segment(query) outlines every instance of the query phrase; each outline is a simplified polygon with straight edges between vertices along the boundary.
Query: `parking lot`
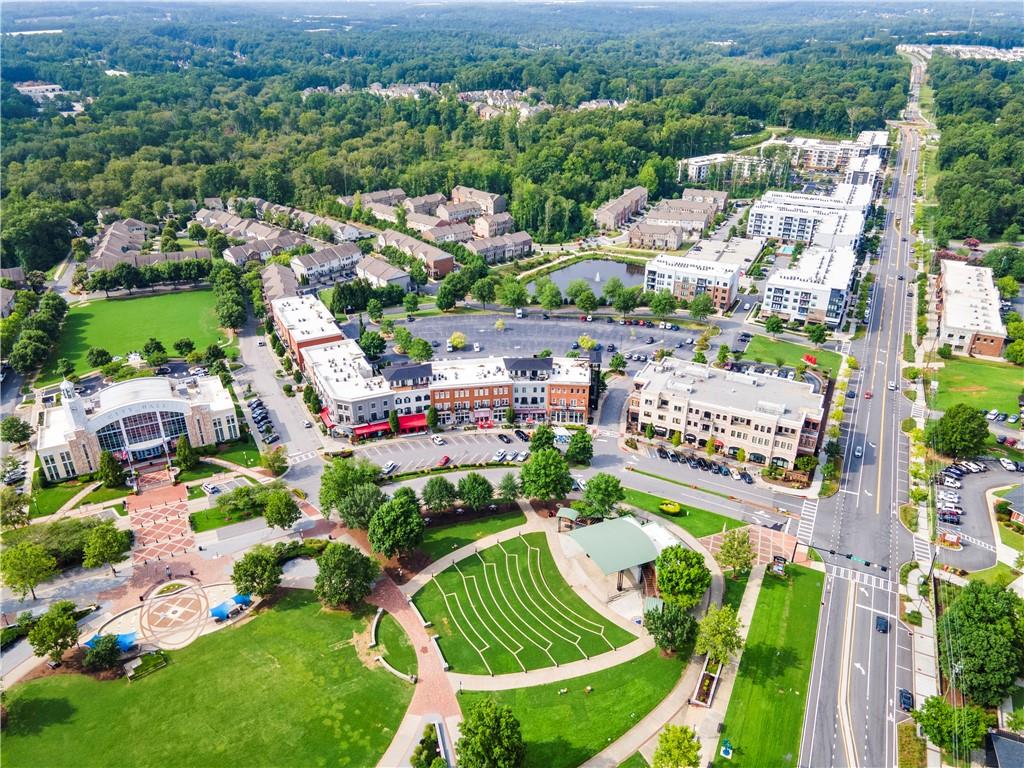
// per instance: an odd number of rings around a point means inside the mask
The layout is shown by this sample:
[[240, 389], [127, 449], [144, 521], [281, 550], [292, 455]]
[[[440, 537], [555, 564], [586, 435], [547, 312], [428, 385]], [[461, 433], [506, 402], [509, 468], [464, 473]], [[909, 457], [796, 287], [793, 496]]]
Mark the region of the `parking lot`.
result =
[[223, 493], [228, 493], [236, 489], [250, 484], [247, 479], [241, 477], [237, 477], [214, 483], [204, 483], [202, 487], [204, 491], [207, 491], [207, 495], [214, 497]]
[[[451, 464], [458, 465], [482, 464], [492, 462], [497, 451], [504, 450], [507, 454], [512, 451], [520, 452], [529, 448], [528, 444], [521, 441], [508, 432], [504, 433], [513, 441], [509, 444], [502, 443], [496, 433], [452, 432], [441, 435], [446, 444], [437, 446], [425, 435], [415, 436], [365, 444], [357, 449], [358, 454], [382, 465], [389, 461], [397, 463], [396, 473], [411, 472], [437, 466], [444, 456], [449, 456]], [[517, 460], [514, 465], [522, 465]]]

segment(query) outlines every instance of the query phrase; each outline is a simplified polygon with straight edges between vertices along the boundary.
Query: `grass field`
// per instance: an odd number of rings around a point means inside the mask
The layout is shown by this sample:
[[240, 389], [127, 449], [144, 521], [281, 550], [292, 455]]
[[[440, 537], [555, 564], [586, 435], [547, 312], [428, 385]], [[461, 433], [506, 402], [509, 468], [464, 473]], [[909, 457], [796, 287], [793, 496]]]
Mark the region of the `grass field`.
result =
[[350, 637], [367, 629], [367, 620], [347, 613], [323, 611], [310, 592], [287, 590], [276, 606], [244, 624], [205, 635], [183, 650], [169, 652], [169, 666], [132, 684], [124, 679], [102, 682], [77, 674], [56, 675], [8, 688], [5, 702], [9, 713], [0, 755], [8, 767], [50, 766], [105, 767], [113, 762], [138, 768], [161, 768], [174, 765], [237, 766], [332, 765], [363, 766], [376, 764], [388, 745], [412, 696], [412, 687], [378, 666], [368, 667], [358, 658]]
[[747, 346], [742, 359], [752, 361], [759, 361], [769, 364], [775, 364], [781, 359], [783, 365], [794, 367], [802, 361], [804, 356], [809, 354], [817, 359], [818, 363], [817, 367], [824, 370], [829, 370], [834, 374], [838, 373], [841, 362], [841, 357], [838, 353], [823, 349], [816, 349], [812, 346], [805, 346], [760, 335], [755, 335]]
[[378, 629], [378, 647], [374, 650], [384, 657], [392, 667], [406, 674], [417, 674], [417, 660], [415, 651], [400, 624], [391, 614], [383, 613]]
[[92, 491], [76, 504], [76, 508], [90, 504], [94, 504], [122, 498], [128, 495], [132, 492], [130, 488], [125, 487], [117, 488], [108, 488], [101, 486]]
[[429, 556], [431, 562], [468, 544], [504, 530], [525, 524], [525, 516], [519, 509], [510, 512], [448, 525], [427, 527], [424, 538], [419, 548]]
[[260, 452], [252, 435], [246, 434], [245, 438], [227, 444], [227, 449], [217, 454], [217, 458], [245, 467], [250, 467], [254, 468], [259, 466]]
[[[546, 685], [494, 692], [465, 692], [459, 697], [463, 708], [490, 695], [500, 704], [509, 706], [520, 722], [527, 749], [525, 765], [529, 768], [574, 768], [599, 752], [632, 727], [662, 700], [677, 682], [684, 665], [677, 657], [665, 658], [655, 649], [632, 661], [594, 674]], [[588, 685], [593, 689], [589, 694], [584, 691]], [[569, 693], [558, 695], [563, 687]]]
[[45, 516], [55, 513], [65, 504], [85, 488], [86, 484], [76, 480], [72, 480], [47, 487], [33, 490], [30, 498], [29, 511], [32, 518]]
[[698, 538], [723, 531], [723, 527], [728, 530], [744, 526], [747, 523], [692, 506], [680, 503], [686, 514], [668, 515], [660, 510], [659, 505], [666, 499], [627, 487], [624, 491], [626, 503], [672, 522]]
[[926, 742], [917, 736], [916, 725], [913, 721], [909, 720], [897, 725], [898, 737], [898, 768], [925, 768], [927, 761], [927, 749]]
[[648, 768], [648, 763], [640, 752], [632, 754], [625, 762], [619, 764], [618, 768]]
[[534, 533], [497, 544], [446, 569], [416, 594], [415, 601], [423, 616], [434, 623], [444, 656], [455, 671], [472, 674], [503, 674], [553, 666], [594, 656], [633, 641], [634, 635], [604, 619], [584, 602], [562, 578], [552, 558], [543, 533]]
[[196, 290], [130, 298], [93, 301], [84, 306], [71, 305], [56, 349], [40, 376], [40, 384], [59, 380], [53, 368], [57, 359], [65, 358], [72, 362], [78, 375], [90, 370], [85, 353], [92, 347], [102, 347], [112, 355], [123, 355], [131, 351], [140, 351], [151, 336], [163, 342], [169, 354], [175, 354], [172, 344], [183, 336], [192, 339], [197, 349], [202, 349], [212, 343], [224, 341], [224, 336], [219, 332], [215, 310], [215, 298], [211, 290]]
[[798, 566], [786, 566], [789, 577], [786, 581], [766, 574], [761, 588], [724, 723], [723, 737], [729, 739], [735, 749], [732, 761], [717, 758], [714, 765], [753, 768], [759, 766], [796, 766], [816, 632], [810, 630], [817, 626], [824, 574]]
[[738, 610], [741, 601], [746, 588], [750, 573], [747, 571], [738, 574], [734, 579], [731, 572], [725, 575], [724, 582], [724, 586], [723, 605], [730, 605], [734, 610]]
[[969, 574], [967, 578], [972, 581], [982, 581], [989, 584], [994, 584], [1002, 587], [1011, 583], [1020, 573], [1004, 562], [997, 562], [994, 566]]
[[1017, 413], [1017, 397], [1024, 387], [1024, 369], [1013, 365], [968, 359], [953, 359], [945, 361], [943, 366], [934, 374], [939, 384], [938, 392], [931, 400], [931, 407], [943, 411], [960, 402], [967, 402], [979, 408], [994, 409], [1004, 412]]

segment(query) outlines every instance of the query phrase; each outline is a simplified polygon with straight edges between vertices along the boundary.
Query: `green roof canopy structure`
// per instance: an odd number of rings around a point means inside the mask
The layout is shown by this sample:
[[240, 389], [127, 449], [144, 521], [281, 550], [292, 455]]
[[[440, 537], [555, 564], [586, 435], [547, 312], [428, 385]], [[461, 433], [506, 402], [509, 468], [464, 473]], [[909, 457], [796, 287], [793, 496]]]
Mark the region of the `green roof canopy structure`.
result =
[[639, 525], [626, 518], [616, 518], [593, 525], [577, 529], [567, 534], [577, 542], [605, 574], [609, 575], [654, 561], [658, 553], [653, 543]]
[[575, 522], [579, 516], [579, 512], [573, 508], [565, 507], [560, 507], [556, 514], [556, 518], [567, 519]]

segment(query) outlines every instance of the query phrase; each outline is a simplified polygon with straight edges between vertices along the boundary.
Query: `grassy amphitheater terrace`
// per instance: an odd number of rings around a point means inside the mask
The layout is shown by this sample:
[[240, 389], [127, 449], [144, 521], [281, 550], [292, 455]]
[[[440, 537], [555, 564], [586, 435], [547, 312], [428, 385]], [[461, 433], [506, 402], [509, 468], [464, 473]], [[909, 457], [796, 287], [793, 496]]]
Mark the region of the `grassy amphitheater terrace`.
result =
[[433, 622], [443, 653], [454, 671], [466, 674], [507, 674], [560, 665], [604, 653], [631, 642], [635, 636], [600, 615], [580, 598], [559, 574], [543, 533], [533, 533], [497, 544], [462, 560], [439, 574], [415, 595], [415, 603], [426, 620]]

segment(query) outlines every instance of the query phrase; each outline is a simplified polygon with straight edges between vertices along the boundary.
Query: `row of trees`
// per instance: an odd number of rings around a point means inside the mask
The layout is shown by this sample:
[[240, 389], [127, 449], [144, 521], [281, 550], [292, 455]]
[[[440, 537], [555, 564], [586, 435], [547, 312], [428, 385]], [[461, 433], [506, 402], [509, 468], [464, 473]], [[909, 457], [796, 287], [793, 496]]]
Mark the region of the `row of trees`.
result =
[[7, 360], [13, 369], [21, 373], [28, 373], [40, 367], [47, 359], [59, 334], [68, 310], [67, 302], [60, 296], [50, 291], [40, 296], [31, 291], [19, 291], [16, 295], [14, 309], [11, 315], [0, 321], [0, 345], [7, 351]]

